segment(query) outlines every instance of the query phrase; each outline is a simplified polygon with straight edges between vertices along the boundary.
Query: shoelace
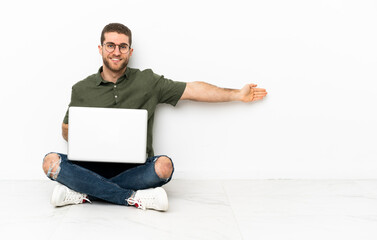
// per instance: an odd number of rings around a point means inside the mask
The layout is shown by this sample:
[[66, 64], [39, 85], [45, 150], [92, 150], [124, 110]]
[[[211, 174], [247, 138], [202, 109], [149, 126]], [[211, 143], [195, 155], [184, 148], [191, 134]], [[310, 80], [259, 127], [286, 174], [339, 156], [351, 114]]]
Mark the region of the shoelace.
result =
[[84, 200], [89, 202], [90, 203], [92, 202], [87, 198], [85, 197], [87, 196], [81, 193], [76, 192], [70, 189], [68, 189], [64, 200], [63, 202], [72, 203], [78, 204], [84, 202]]
[[144, 210], [146, 210], [146, 206], [145, 208], [144, 204], [141, 203], [140, 199], [130, 198], [129, 199], [128, 197], [127, 202], [129, 205], [133, 205], [138, 208]]

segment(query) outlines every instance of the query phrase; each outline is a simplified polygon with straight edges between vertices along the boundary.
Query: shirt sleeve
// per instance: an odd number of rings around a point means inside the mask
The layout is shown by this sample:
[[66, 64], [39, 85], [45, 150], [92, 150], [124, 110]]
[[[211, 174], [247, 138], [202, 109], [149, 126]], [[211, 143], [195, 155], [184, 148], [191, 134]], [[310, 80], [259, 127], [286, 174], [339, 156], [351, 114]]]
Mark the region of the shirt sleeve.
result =
[[78, 95], [77, 95], [75, 90], [73, 86], [72, 88], [71, 95], [71, 101], [66, 112], [65, 116], [63, 120], [63, 123], [68, 124], [69, 120], [69, 107], [71, 106], [75, 106], [79, 100]]
[[63, 120], [64, 125], [65, 124], [68, 124], [69, 113], [68, 108], [65, 115], [65, 116]]
[[186, 83], [184, 82], [174, 81], [155, 74], [155, 77], [158, 78], [157, 82], [157, 86], [159, 90], [159, 95], [158, 93], [159, 99], [159, 103], [165, 103], [170, 104], [174, 106], [177, 104], [183, 93], [186, 87]]

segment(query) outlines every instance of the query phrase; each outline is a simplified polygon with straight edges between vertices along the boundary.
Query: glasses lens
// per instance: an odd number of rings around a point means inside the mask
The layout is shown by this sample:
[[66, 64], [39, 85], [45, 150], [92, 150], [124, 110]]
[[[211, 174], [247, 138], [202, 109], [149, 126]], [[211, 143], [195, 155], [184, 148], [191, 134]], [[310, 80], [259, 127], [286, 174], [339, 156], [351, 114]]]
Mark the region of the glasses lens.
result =
[[123, 53], [127, 53], [129, 50], [129, 46], [125, 44], [123, 45], [119, 45], [120, 52]]
[[115, 49], [116, 45], [111, 43], [107, 43], [106, 45], [105, 43], [105, 47], [106, 51], [111, 52], [113, 52]]

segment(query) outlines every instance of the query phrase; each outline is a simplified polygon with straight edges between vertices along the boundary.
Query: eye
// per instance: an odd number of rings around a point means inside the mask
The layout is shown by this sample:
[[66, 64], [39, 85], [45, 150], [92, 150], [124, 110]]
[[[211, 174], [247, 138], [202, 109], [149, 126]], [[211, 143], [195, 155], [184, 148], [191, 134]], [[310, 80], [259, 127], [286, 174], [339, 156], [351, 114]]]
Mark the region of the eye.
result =
[[124, 50], [127, 50], [128, 49], [128, 45], [120, 45], [120, 48]]
[[112, 48], [114, 48], [114, 44], [107, 44], [107, 47]]

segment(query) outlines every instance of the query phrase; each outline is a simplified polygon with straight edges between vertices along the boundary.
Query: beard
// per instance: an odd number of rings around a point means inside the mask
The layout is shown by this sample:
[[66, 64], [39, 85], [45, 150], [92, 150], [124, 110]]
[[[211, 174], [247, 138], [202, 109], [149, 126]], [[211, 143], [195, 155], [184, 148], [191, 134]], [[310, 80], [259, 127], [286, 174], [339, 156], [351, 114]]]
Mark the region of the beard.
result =
[[128, 64], [129, 60], [129, 58], [124, 58], [124, 60], [120, 65], [116, 66], [112, 66], [112, 63], [111, 65], [110, 60], [104, 57], [103, 58], [103, 62], [106, 67], [110, 70], [114, 72], [120, 72], [124, 71]]

